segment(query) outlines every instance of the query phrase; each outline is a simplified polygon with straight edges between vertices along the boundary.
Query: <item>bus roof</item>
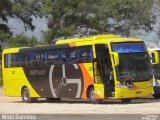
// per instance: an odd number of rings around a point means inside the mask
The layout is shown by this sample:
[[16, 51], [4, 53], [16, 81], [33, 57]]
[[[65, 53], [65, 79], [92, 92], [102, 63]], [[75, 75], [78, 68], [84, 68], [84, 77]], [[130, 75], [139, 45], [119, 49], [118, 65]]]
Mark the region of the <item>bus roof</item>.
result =
[[109, 43], [114, 42], [137, 42], [135, 41], [139, 42], [137, 41], [143, 41], [141, 39], [133, 38], [122, 38], [116, 35], [98, 35], [96, 36], [89, 37], [83, 38], [79, 38], [69, 39], [65, 39], [56, 41], [56, 44], [64, 44], [71, 43], [84, 42], [88, 42], [99, 43], [100, 42], [104, 43], [109, 42]]
[[19, 47], [15, 48], [7, 48], [3, 50], [3, 53], [7, 54], [8, 53], [16, 53], [20, 51], [18, 50], [25, 48], [30, 48], [28, 47]]
[[41, 46], [30, 47], [26, 47], [12, 48], [8, 48], [3, 50], [3, 54], [15, 53], [22, 52], [38, 51], [41, 50], [47, 50], [55, 48], [65, 48], [70, 47], [66, 44], [64, 45], [55, 45]]

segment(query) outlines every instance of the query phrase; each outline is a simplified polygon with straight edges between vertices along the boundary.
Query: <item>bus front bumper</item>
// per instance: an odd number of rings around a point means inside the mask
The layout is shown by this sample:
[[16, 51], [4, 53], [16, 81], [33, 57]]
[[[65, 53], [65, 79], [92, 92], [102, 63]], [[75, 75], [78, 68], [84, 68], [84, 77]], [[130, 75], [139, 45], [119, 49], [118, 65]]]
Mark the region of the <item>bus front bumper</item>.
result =
[[116, 88], [115, 97], [115, 98], [119, 99], [124, 98], [137, 98], [142, 97], [151, 96], [153, 91], [153, 86], [151, 86], [146, 88], [140, 89], [141, 88], [137, 89], [122, 88]]

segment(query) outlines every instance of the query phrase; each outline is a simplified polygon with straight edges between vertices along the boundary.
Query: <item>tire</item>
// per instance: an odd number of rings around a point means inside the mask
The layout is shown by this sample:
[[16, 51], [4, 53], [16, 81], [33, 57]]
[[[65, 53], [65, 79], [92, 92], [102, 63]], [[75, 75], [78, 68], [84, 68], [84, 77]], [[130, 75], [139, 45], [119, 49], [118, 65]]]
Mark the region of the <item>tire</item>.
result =
[[121, 102], [125, 103], [129, 103], [133, 100], [130, 98], [125, 98], [120, 100], [122, 101]]
[[94, 104], [98, 104], [102, 102], [102, 100], [101, 99], [97, 99], [95, 98], [94, 89], [95, 88], [91, 87], [88, 92], [88, 96], [90, 101], [90, 103]]
[[47, 98], [47, 100], [53, 102], [57, 102], [61, 100], [61, 98]]
[[22, 91], [22, 101], [26, 103], [32, 103], [34, 99], [35, 100], [36, 99], [31, 98], [30, 93], [27, 87], [25, 87]]
[[152, 96], [156, 99], [160, 99], [160, 94], [153, 94]]

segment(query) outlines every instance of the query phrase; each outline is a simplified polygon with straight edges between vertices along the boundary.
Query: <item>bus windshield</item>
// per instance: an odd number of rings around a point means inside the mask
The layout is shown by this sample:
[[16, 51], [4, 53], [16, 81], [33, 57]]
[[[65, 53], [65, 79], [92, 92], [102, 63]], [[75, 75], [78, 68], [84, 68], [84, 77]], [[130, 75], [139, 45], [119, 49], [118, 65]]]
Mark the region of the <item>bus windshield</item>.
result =
[[112, 44], [112, 48], [114, 52], [118, 52], [119, 54], [119, 59], [120, 63], [119, 64], [116, 68], [117, 77], [119, 81], [126, 81], [130, 80], [135, 81], [141, 81], [148, 80], [152, 78], [150, 66], [150, 59], [146, 49], [144, 45], [144, 43], [115, 43], [117, 44]]

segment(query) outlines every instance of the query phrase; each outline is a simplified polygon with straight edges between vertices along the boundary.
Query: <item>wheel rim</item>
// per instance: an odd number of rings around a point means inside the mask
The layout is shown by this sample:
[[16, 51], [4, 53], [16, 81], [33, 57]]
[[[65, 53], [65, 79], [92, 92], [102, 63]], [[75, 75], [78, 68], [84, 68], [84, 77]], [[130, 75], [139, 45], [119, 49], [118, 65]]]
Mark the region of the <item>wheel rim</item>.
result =
[[28, 91], [24, 91], [23, 97], [25, 101], [28, 101], [29, 99], [29, 95]]
[[90, 96], [91, 100], [91, 101], [95, 101], [96, 100], [95, 95], [93, 89], [91, 92], [91, 98]]

